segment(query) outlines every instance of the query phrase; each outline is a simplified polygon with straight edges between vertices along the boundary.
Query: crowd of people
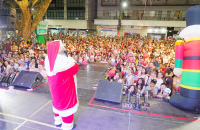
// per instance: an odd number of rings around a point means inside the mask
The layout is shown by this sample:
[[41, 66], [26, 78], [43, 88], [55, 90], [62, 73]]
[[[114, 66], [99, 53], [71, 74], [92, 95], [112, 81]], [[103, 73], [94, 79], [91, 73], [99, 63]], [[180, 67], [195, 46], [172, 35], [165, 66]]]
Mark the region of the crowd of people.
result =
[[[149, 96], [154, 97], [160, 98], [164, 96], [168, 98], [172, 95], [178, 92], [180, 84], [181, 77], [178, 77], [173, 74], [175, 50], [174, 51], [175, 40], [159, 40], [142, 38], [124, 37], [120, 38], [116, 37], [100, 37], [96, 36], [85, 38], [80, 37], [63, 35], [62, 37], [59, 37], [62, 42], [66, 44], [66, 50], [69, 56], [73, 57], [79, 65], [87, 65], [88, 63], [95, 62], [109, 64], [111, 65], [106, 76], [106, 80], [119, 82], [123, 83], [124, 87], [124, 95], [129, 91], [133, 95], [140, 91], [141, 96], [146, 92], [144, 91], [149, 91]], [[0, 49], [0, 63], [1, 75], [6, 73], [13, 72], [19, 72], [23, 70], [34, 71], [40, 72], [45, 80], [47, 77], [46, 73], [44, 69], [44, 62], [46, 54], [46, 49], [48, 42], [58, 39], [52, 39], [46, 42], [46, 44], [38, 43], [37, 42], [36, 38], [32, 38], [32, 39], [26, 42], [22, 37], [20, 43], [18, 46], [15, 41], [11, 39], [5, 39], [1, 45]]]
[[[175, 40], [164, 40], [142, 39], [138, 38], [138, 39], [127, 38], [122, 40], [114, 40], [113, 42], [109, 42], [109, 49], [112, 51], [108, 51], [108, 56], [104, 56], [104, 52], [100, 54], [113, 66], [109, 68], [106, 76], [106, 80], [119, 82], [123, 83], [124, 89], [123, 94], [127, 94], [129, 90], [132, 96], [138, 92], [139, 92], [141, 96], [145, 96], [144, 95], [147, 90], [149, 93], [149, 97], [160, 98], [164, 98], [167, 102], [171, 95], [179, 92], [180, 86], [181, 77], [178, 77], [173, 74], [173, 70], [175, 66], [174, 61], [175, 63], [175, 49], [174, 51]], [[96, 50], [98, 54], [98, 46]], [[102, 42], [102, 47], [104, 44]], [[98, 60], [98, 56], [97, 57]]]
[[[31, 42], [30, 43], [25, 41], [25, 39], [21, 38], [20, 43], [19, 45], [15, 44], [17, 43], [11, 39], [6, 39], [1, 43], [0, 58], [0, 70], [1, 80], [6, 77], [8, 76], [12, 76], [13, 73], [15, 73], [17, 78], [18, 71], [19, 72], [23, 70], [26, 71], [31, 71], [40, 72], [44, 79], [45, 80], [47, 79], [47, 75], [45, 70], [44, 69], [44, 62], [46, 54], [46, 45], [42, 44], [35, 44]], [[35, 38], [31, 39], [34, 40]]]

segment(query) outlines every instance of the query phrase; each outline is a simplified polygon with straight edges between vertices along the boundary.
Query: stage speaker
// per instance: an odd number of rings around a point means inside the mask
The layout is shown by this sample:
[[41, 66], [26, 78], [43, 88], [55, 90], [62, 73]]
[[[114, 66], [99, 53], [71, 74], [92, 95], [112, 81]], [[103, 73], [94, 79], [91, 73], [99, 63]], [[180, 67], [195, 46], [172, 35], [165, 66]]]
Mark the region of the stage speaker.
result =
[[14, 81], [11, 85], [15, 87], [23, 88], [28, 89], [32, 89], [40, 85], [41, 83], [42, 85], [43, 77], [39, 72], [25, 71], [21, 71]]
[[116, 103], [120, 103], [121, 101], [122, 92], [123, 88], [123, 84], [121, 83], [115, 82], [111, 82], [104, 80], [99, 80], [98, 85], [96, 90], [94, 99], [102, 100], [107, 101], [113, 102]]

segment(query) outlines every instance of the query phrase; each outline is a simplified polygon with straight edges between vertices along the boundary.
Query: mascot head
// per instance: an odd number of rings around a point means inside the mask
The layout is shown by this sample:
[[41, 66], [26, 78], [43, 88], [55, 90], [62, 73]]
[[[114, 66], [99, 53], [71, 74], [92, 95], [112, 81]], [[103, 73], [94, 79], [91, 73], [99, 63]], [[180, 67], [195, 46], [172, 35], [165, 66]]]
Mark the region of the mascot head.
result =
[[181, 31], [179, 36], [182, 38], [184, 38], [186, 40], [198, 38], [200, 38], [200, 30], [199, 32], [200, 28], [200, 5], [195, 6], [191, 7], [186, 11], [186, 21], [187, 27]]

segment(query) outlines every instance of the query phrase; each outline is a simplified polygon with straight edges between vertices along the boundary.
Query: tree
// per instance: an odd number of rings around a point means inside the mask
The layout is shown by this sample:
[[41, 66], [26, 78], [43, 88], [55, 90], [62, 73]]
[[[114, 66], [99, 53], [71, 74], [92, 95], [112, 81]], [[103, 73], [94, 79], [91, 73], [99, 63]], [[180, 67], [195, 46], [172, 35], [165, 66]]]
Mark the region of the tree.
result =
[[[29, 40], [28, 39], [32, 33], [36, 28], [38, 24], [44, 15], [50, 4], [52, 0], [42, 0], [44, 1], [38, 0], [25, 0], [17, 1], [19, 0], [14, 0], [17, 4], [19, 7], [21, 11], [21, 19], [20, 21], [17, 17], [16, 20], [16, 26], [18, 30], [18, 41], [21, 35], [25, 40]], [[32, 8], [35, 8], [36, 12], [36, 14], [35, 18], [33, 18]]]

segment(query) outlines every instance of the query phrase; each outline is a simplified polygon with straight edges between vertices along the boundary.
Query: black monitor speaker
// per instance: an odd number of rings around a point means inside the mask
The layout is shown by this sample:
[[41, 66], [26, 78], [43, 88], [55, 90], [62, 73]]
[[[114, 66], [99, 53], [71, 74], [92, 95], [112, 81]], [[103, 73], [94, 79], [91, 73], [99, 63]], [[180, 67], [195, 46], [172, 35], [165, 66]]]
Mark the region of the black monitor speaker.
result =
[[116, 103], [120, 103], [121, 102], [121, 98], [123, 89], [123, 84], [121, 83], [115, 82], [111, 82], [104, 80], [99, 80], [97, 90], [96, 90], [94, 99], [102, 100]]
[[26, 71], [21, 71], [12, 84], [12, 86], [22, 88], [29, 89], [33, 89], [38, 86], [42, 84], [43, 80], [43, 76], [38, 72]]

